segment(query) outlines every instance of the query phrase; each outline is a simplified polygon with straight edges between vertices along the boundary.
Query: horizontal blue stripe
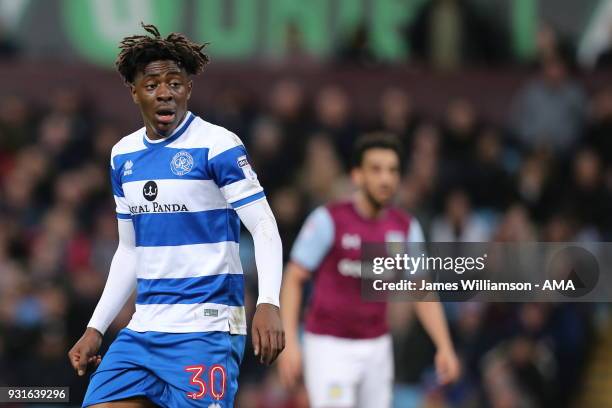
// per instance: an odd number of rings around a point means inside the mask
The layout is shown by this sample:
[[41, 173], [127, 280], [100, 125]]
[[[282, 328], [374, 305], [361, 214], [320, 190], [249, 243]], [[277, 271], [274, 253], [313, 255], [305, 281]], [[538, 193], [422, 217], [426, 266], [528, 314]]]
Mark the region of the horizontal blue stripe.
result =
[[232, 306], [244, 306], [244, 279], [242, 274], [222, 274], [217, 275], [189, 278], [165, 279], [138, 279], [136, 304], [187, 304], [214, 303]]
[[238, 164], [238, 158], [247, 155], [245, 148], [241, 145], [229, 149], [221, 153], [209, 160], [208, 165], [209, 171], [213, 179], [220, 188], [246, 178], [242, 169]]
[[142, 247], [163, 246], [171, 246], [221, 242], [228, 241], [239, 242], [240, 220], [234, 209], [218, 209], [196, 212], [157, 213], [151, 214], [137, 214], [132, 217], [136, 234], [136, 246]]
[[[169, 179], [207, 180], [212, 179], [207, 170], [206, 165], [209, 149], [207, 148], [176, 148], [166, 147], [158, 149], [146, 149], [124, 154], [119, 154], [113, 157], [114, 164], [115, 168], [114, 173], [115, 181], [121, 184], [134, 181]], [[171, 161], [178, 152], [187, 152], [191, 157], [193, 161], [193, 166], [191, 170], [182, 176], [172, 173]], [[132, 162], [132, 166], [126, 173], [125, 164], [128, 160]]]
[[117, 218], [120, 219], [132, 219], [132, 215], [131, 214], [127, 214], [117, 213]]
[[265, 193], [263, 192], [264, 191], [257, 193], [250, 196], [234, 202], [232, 203], [231, 204], [234, 209], [236, 209], [247, 204], [257, 200], [265, 197]]

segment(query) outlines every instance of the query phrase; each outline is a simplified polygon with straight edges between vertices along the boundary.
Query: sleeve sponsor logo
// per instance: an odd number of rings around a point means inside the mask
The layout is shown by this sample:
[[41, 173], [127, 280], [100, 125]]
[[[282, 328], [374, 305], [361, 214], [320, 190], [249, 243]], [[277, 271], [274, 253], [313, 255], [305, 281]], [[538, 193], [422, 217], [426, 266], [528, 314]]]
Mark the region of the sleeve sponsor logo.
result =
[[242, 169], [243, 172], [246, 179], [253, 181], [257, 180], [257, 176], [255, 172], [252, 168], [247, 159], [246, 155], [244, 155], [237, 158], [237, 163], [238, 167]]

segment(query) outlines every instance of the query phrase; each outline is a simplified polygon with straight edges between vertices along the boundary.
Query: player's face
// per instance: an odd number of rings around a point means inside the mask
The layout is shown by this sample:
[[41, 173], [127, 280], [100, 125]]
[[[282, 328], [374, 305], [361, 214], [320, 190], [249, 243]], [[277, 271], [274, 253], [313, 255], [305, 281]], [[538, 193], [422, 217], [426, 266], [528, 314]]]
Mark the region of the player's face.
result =
[[366, 151], [363, 158], [361, 166], [357, 168], [353, 171], [353, 178], [358, 187], [372, 200], [378, 205], [383, 206], [389, 203], [395, 194], [398, 188], [400, 180], [400, 166], [399, 159], [396, 152], [390, 149], [378, 148], [374, 148]]
[[138, 73], [131, 88], [133, 100], [139, 106], [149, 137], [162, 136], [167, 136], [179, 125], [187, 110], [187, 102], [191, 96], [192, 83], [184, 69], [180, 68], [175, 61], [169, 60], [150, 61], [142, 71]]

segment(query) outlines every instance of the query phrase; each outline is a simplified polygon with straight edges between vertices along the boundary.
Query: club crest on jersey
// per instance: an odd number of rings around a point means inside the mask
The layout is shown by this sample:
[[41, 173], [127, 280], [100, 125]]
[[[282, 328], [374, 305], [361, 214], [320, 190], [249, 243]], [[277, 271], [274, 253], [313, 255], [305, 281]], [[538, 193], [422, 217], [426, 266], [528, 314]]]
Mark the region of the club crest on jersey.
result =
[[249, 163], [247, 158], [246, 155], [244, 155], [237, 158], [237, 164], [242, 170], [244, 174], [246, 179], [252, 180], [256, 180], [257, 179], [257, 175], [256, 174]]
[[176, 153], [172, 159], [170, 163], [171, 170], [175, 175], [182, 176], [190, 172], [193, 168], [194, 162], [193, 158], [189, 152], [185, 151], [181, 151]]
[[361, 238], [358, 234], [354, 234], [346, 233], [344, 235], [343, 233], [341, 240], [341, 244], [342, 248], [348, 250], [352, 249], [355, 250], [359, 250], [361, 247]]
[[131, 175], [133, 171], [132, 170], [133, 166], [133, 162], [130, 160], [128, 160], [124, 165], [124, 171], [123, 175], [126, 176]]

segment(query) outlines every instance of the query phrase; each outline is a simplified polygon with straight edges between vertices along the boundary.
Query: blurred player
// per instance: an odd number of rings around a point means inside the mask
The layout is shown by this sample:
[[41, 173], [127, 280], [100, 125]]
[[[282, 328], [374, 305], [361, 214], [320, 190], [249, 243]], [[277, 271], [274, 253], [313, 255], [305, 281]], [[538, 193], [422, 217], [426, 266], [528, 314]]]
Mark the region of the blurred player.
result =
[[[290, 261], [286, 269], [281, 296], [283, 324], [286, 331], [287, 347], [279, 359], [280, 379], [289, 387], [295, 385], [302, 371], [302, 357], [298, 337], [298, 324], [303, 285], [310, 277], [314, 279], [313, 295], [306, 315], [303, 354], [304, 378], [311, 405], [315, 408], [357, 407], [382, 408], [391, 406], [393, 380], [393, 364], [392, 341], [386, 321], [386, 303], [365, 302], [361, 300], [360, 264], [361, 243], [395, 241], [424, 242], [424, 237], [418, 221], [389, 204], [398, 188], [400, 179], [400, 146], [391, 135], [373, 134], [360, 138], [355, 147], [352, 179], [358, 190], [353, 199], [317, 208], [307, 219], [293, 247]], [[459, 376], [459, 364], [452, 345], [441, 305], [436, 302], [416, 303], [416, 313], [437, 348], [435, 363], [440, 382], [445, 385]]]
[[[208, 61], [202, 45], [194, 43], [181, 34], [174, 33], [163, 39], [155, 26], [143, 26], [149, 34], [124, 38], [116, 65], [142, 115], [144, 127], [120, 140], [111, 152], [111, 181], [117, 207], [119, 245], [112, 262], [105, 289], [83, 336], [69, 352], [69, 358], [78, 375], [84, 375], [88, 365], [98, 366], [92, 377], [82, 406], [111, 407], [143, 407], [155, 404], [164, 407], [233, 407], [239, 368], [244, 349], [247, 324], [244, 307], [244, 282], [238, 252], [240, 220], [253, 235], [259, 280], [259, 296], [252, 326], [254, 348], [262, 363], [271, 364], [284, 347], [284, 335], [280, 319], [279, 296], [282, 267], [282, 247], [275, 220], [240, 139], [224, 128], [208, 123], [186, 109], [192, 90], [190, 75], [199, 74]], [[121, 331], [103, 358], [97, 355], [103, 335], [136, 287], [135, 312], [127, 327]]]

